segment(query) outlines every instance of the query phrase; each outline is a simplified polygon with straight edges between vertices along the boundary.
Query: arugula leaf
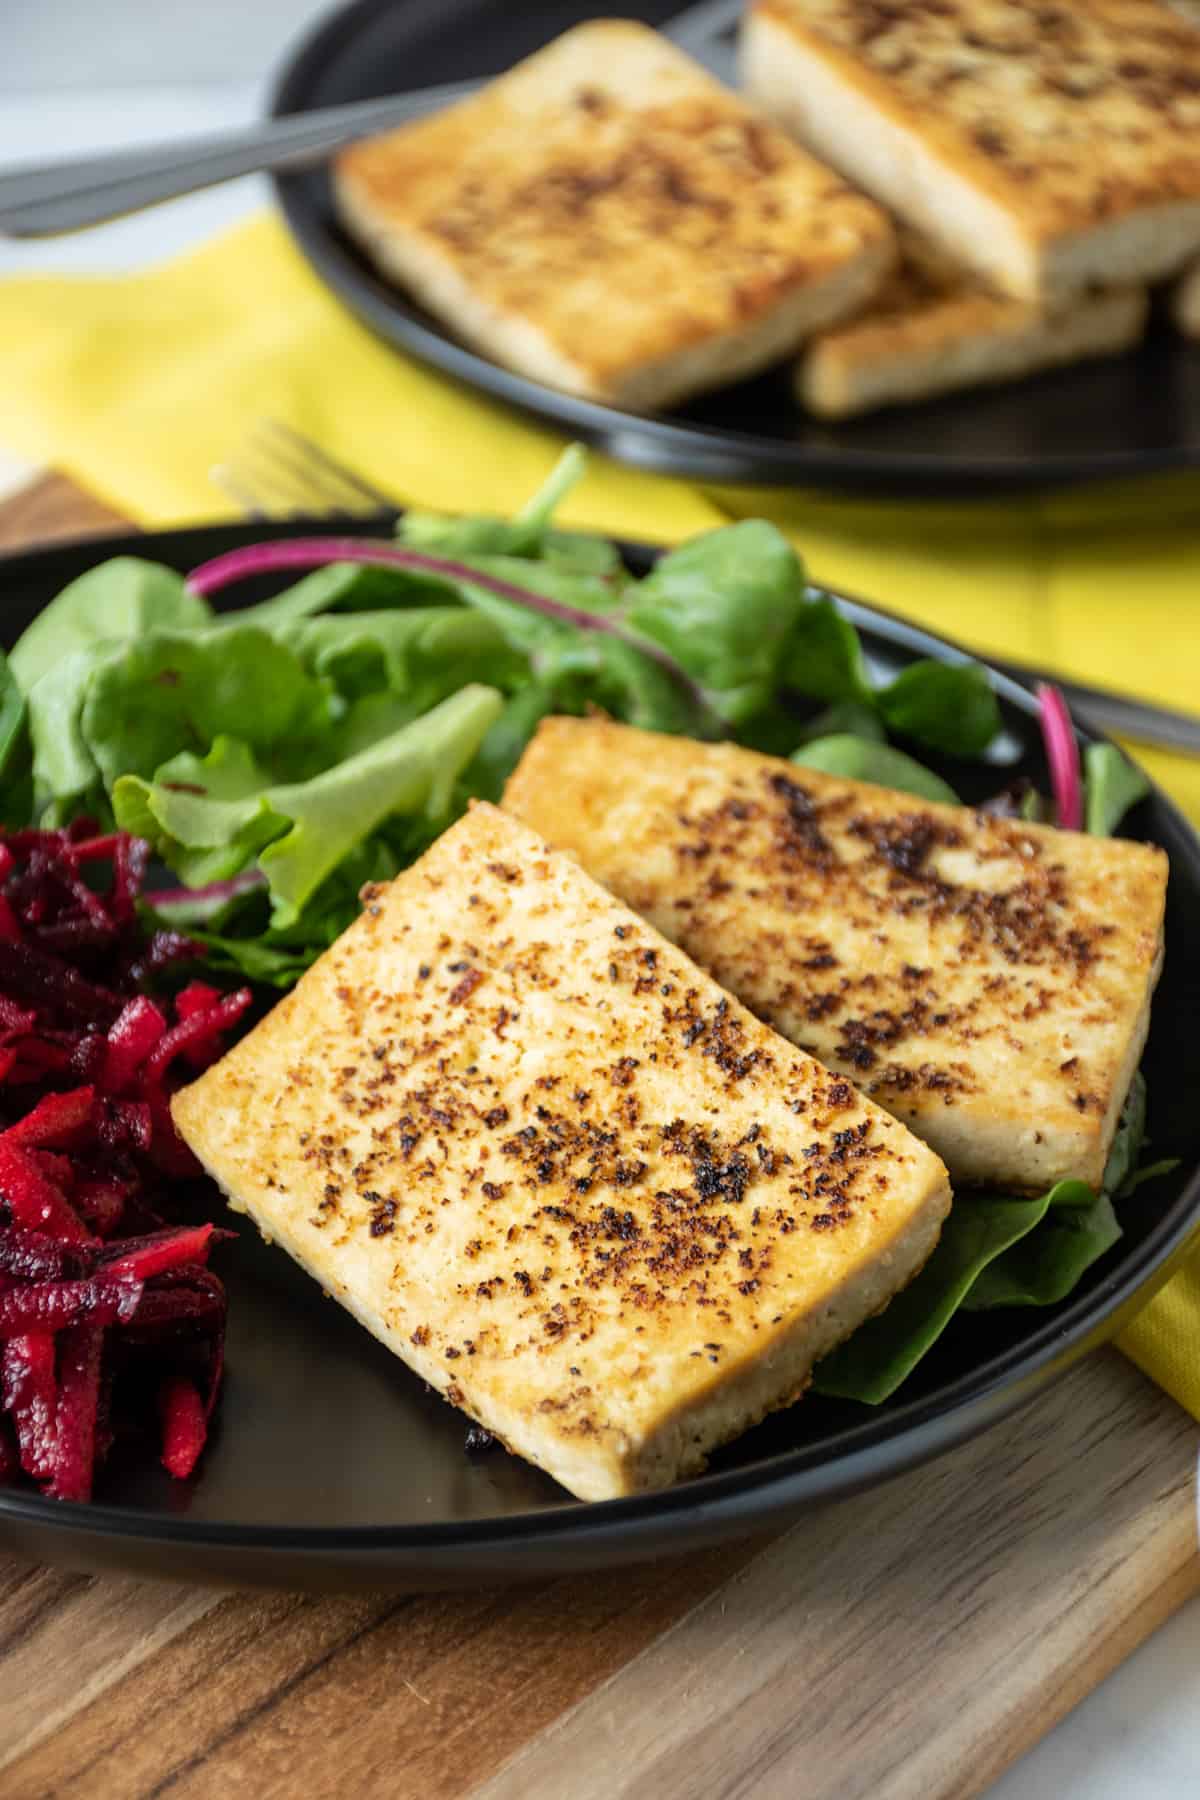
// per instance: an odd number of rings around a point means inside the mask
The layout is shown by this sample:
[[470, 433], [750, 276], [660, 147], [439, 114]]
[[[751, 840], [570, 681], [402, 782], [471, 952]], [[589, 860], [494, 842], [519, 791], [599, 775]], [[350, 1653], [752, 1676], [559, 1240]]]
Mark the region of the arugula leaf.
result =
[[779, 684], [781, 658], [809, 608], [803, 567], [791, 544], [776, 528], [761, 520], [748, 520], [706, 533], [661, 557], [649, 575], [629, 589], [628, 620], [638, 631], [662, 644], [704, 690], [721, 717], [734, 726], [763, 709]]
[[1111, 836], [1126, 812], [1150, 791], [1149, 779], [1114, 744], [1093, 742], [1084, 749], [1085, 798], [1086, 804], [1085, 823], [1087, 832], [1096, 835]]
[[502, 708], [502, 697], [493, 689], [476, 685], [463, 688], [428, 713], [366, 749], [303, 782], [270, 785], [246, 744], [224, 739], [202, 760], [183, 753], [151, 782], [133, 774], [119, 777], [112, 792], [118, 825], [148, 838], [158, 853], [192, 885], [229, 877], [255, 858], [268, 881], [274, 927], [296, 924], [305, 905], [344, 859], [394, 813], [421, 813], [437, 821], [448, 813], [455, 784]]
[[1002, 727], [999, 706], [985, 670], [976, 663], [946, 664], [925, 660], [911, 664], [876, 696], [880, 712], [888, 728], [938, 751], [965, 758], [977, 756], [985, 750]]
[[70, 583], [21, 635], [8, 660], [22, 689], [28, 694], [33, 686], [67, 657], [106, 641], [138, 637], [157, 628], [196, 629], [211, 623], [212, 613], [206, 602], [186, 589], [182, 576], [167, 567], [129, 556], [107, 559]]
[[957, 796], [952, 788], [933, 772], [895, 748], [848, 734], [835, 734], [808, 742], [792, 753], [790, 760], [798, 765], [912, 794], [929, 801], [957, 805]]

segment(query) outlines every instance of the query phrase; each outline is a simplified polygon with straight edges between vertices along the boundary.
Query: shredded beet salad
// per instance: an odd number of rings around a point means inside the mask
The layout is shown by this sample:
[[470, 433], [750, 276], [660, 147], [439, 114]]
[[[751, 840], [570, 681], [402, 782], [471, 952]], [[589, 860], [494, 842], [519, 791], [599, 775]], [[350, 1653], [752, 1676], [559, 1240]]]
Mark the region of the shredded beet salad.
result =
[[248, 987], [229, 993], [193, 980], [166, 998], [171, 972], [196, 956], [197, 947], [179, 933], [159, 930], [147, 937], [137, 912], [149, 847], [125, 833], [98, 835], [91, 821], [78, 820], [63, 831], [15, 831], [0, 838], [0, 1481], [32, 1480], [54, 1499], [88, 1500], [96, 1473], [119, 1433], [155, 1422], [164, 1466], [178, 1479], [190, 1475], [201, 1453], [221, 1383], [227, 1302], [224, 1285], [207, 1263], [214, 1244], [232, 1235], [209, 1224], [167, 1223], [170, 1187], [203, 1172], [174, 1130], [168, 1103], [173, 1090], [217, 1058], [252, 999]]

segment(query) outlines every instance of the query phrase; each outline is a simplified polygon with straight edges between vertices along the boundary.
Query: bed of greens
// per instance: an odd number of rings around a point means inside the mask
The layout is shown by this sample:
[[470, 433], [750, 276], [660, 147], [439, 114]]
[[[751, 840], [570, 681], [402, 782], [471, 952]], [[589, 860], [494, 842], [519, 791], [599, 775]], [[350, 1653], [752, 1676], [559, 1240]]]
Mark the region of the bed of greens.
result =
[[[64, 827], [83, 817], [147, 841], [165, 875], [140, 902], [147, 928], [185, 933], [207, 975], [285, 989], [352, 920], [363, 882], [388, 878], [422, 851], [476, 795], [495, 799], [542, 716], [596, 708], [645, 729], [727, 739], [938, 802], [958, 796], [921, 758], [981, 759], [1002, 729], [987, 672], [973, 663], [914, 662], [885, 683], [873, 679], [854, 628], [810, 582], [792, 545], [768, 522], [744, 520], [685, 543], [637, 579], [605, 538], [555, 528], [555, 510], [584, 466], [575, 448], [513, 520], [407, 513], [393, 539], [294, 538], [231, 552], [184, 577], [156, 563], [123, 556], [98, 565], [61, 592], [0, 662], [0, 818], [8, 827]], [[888, 1398], [958, 1311], [1055, 1305], [1121, 1234], [1115, 1203], [1164, 1165], [1142, 1166], [1146, 1097], [1140, 1077], [1129, 1095], [1101, 1194], [1070, 1181], [1037, 1198], [960, 1193], [936, 1251], [917, 1281], [819, 1368], [818, 1390], [875, 1404]], [[1041, 696], [1051, 795], [1022, 786], [996, 796], [996, 809], [1107, 834], [1147, 788], [1143, 776], [1111, 746], [1090, 746], [1082, 766], [1066, 710], [1052, 689]], [[266, 602], [216, 612], [209, 598], [249, 576], [292, 570], [300, 578]]]

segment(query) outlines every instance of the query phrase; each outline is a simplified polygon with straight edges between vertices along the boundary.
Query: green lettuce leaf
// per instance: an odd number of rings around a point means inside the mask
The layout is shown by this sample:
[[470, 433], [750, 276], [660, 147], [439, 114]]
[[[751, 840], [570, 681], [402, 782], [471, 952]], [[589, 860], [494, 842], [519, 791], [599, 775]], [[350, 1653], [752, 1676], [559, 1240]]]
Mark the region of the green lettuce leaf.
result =
[[792, 753], [790, 760], [794, 763], [830, 774], [870, 782], [935, 802], [957, 805], [957, 797], [952, 788], [920, 763], [891, 746], [847, 734], [835, 734], [808, 742]]
[[114, 785], [114, 810], [120, 827], [148, 838], [159, 855], [191, 884], [228, 878], [255, 860], [268, 882], [274, 928], [296, 925], [306, 904], [338, 866], [393, 813], [421, 813], [433, 821], [447, 818], [456, 782], [504, 705], [498, 691], [477, 685], [464, 688], [426, 714], [358, 754], [300, 783], [271, 784], [245, 743], [223, 738], [202, 760], [182, 752], [153, 780], [125, 774]]
[[30, 743], [27, 704], [7, 658], [0, 651], [0, 824], [16, 828], [28, 824], [33, 808]]
[[184, 750], [204, 751], [221, 735], [240, 739], [265, 756], [275, 775], [308, 772], [341, 712], [329, 684], [308, 673], [291, 651], [264, 631], [235, 622], [200, 633], [154, 631], [97, 661], [84, 685], [80, 722], [81, 735], [107, 786], [132, 773], [148, 779], [168, 759]]
[[67, 652], [61, 661], [41, 675], [26, 694], [31, 743], [34, 802], [37, 814], [48, 824], [62, 822], [73, 811], [93, 810], [90, 803], [100, 788], [100, 770], [83, 733], [81, 721], [85, 696], [95, 669], [109, 656], [119, 653], [119, 646], [98, 643]]
[[308, 673], [328, 678], [345, 698], [354, 699], [383, 691], [405, 703], [412, 718], [469, 681], [488, 679], [492, 685], [513, 686], [528, 672], [527, 658], [511, 650], [499, 626], [479, 612], [460, 606], [437, 606], [325, 615], [284, 622], [272, 628], [272, 636], [294, 654]]
[[203, 599], [186, 591], [182, 576], [167, 567], [129, 556], [110, 559], [95, 566], [66, 587], [21, 635], [9, 658], [14, 674], [25, 693], [67, 657], [105, 641], [138, 638], [159, 628], [196, 629], [211, 623], [211, 610]]

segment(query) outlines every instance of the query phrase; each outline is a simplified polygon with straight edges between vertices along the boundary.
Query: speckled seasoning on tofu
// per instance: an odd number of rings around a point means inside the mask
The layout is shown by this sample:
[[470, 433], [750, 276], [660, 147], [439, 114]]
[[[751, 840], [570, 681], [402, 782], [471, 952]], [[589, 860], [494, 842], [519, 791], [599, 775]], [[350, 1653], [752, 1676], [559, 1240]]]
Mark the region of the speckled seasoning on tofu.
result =
[[335, 162], [334, 190], [343, 221], [378, 266], [467, 342], [526, 376], [593, 399], [648, 409], [750, 375], [786, 355], [814, 331], [852, 313], [869, 297], [895, 258], [893, 231], [883, 211], [818, 162], [665, 39], [635, 20], [597, 19], [582, 23], [455, 107], [344, 151]]
[[364, 913], [255, 1030], [173, 1102], [180, 1131], [232, 1200], [413, 1369], [485, 1427], [584, 1499], [605, 1498], [657, 1486], [701, 1468], [709, 1451], [804, 1392], [813, 1362], [886, 1303], [919, 1269], [935, 1244], [951, 1198], [943, 1164], [891, 1117], [755, 1019], [664, 938], [523, 824], [488, 805], [477, 805], [394, 883], [364, 890]]
[[1061, 1178], [1099, 1184], [1120, 1110], [1146, 1040], [1151, 997], [1161, 967], [1167, 860], [1158, 848], [995, 818], [809, 770], [737, 747], [648, 734], [601, 720], [552, 719], [543, 723], [509, 782], [504, 802], [684, 949], [760, 1016], [906, 1122], [943, 1157], [956, 1184], [985, 1183], [1040, 1192]]

